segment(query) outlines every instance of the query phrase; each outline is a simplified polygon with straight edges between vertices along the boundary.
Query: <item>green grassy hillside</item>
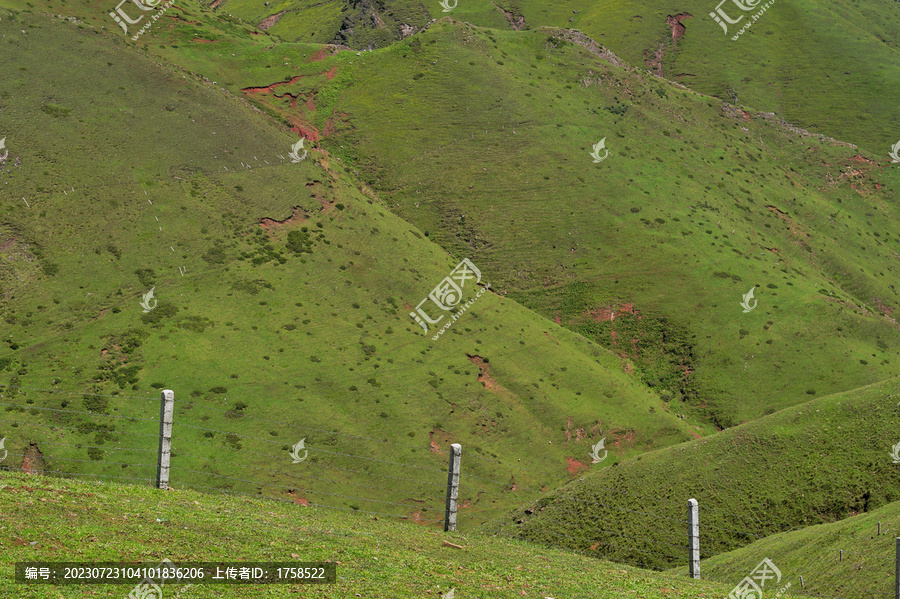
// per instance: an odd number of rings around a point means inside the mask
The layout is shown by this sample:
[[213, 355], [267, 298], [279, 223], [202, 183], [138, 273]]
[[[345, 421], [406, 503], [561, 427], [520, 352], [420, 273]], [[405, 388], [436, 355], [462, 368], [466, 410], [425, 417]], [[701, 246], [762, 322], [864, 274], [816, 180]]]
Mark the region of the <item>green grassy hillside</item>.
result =
[[[864, 388], [812, 401], [702, 439], [638, 456], [572, 482], [514, 514], [498, 529], [521, 538], [625, 559], [659, 567], [685, 560], [687, 499], [696, 498], [699, 502], [702, 559], [706, 559], [752, 543], [775, 533], [840, 520], [899, 500], [900, 471], [890, 456], [900, 422], [900, 380], [893, 379]], [[757, 559], [756, 549], [741, 564]]]
[[[896, 246], [898, 170], [873, 149], [872, 121], [816, 128], [840, 139], [811, 134], [784, 121], [757, 78], [728, 91], [743, 109], [628, 67], [610, 49], [633, 61], [644, 42], [617, 43], [533, 22], [530, 5], [465, 7], [413, 34], [405, 25], [441, 15], [435, 6], [359, 4], [277, 5], [284, 18], [258, 32], [244, 4], [183, 2], [155, 14], [136, 42], [94, 4], [71, 0], [67, 7], [0, 0], [0, 38], [17, 59], [0, 64], [0, 135], [10, 153], [0, 166], [0, 436], [10, 454], [3, 467], [143, 484], [154, 479], [159, 391], [165, 387], [177, 393], [171, 486], [281, 499], [296, 504], [420, 522], [432, 535], [441, 523], [448, 444], [463, 444], [460, 529], [468, 535], [482, 522], [495, 532], [660, 569], [684, 561], [684, 503], [692, 495], [701, 501], [704, 556], [723, 553], [779, 531], [836, 520], [896, 500], [897, 475], [888, 455], [897, 427]], [[442, 337], [423, 331], [409, 315], [464, 257], [480, 268], [481, 280], [462, 289], [468, 308]], [[887, 65], [826, 115], [846, 124], [849, 106], [868, 104], [882, 117], [896, 77]], [[827, 103], [807, 79], [812, 59], [796, 52], [780, 73], [805, 73], [783, 89], [793, 102], [801, 89], [823, 120]], [[480, 11], [491, 27], [527, 18], [520, 32], [461, 23], [465, 10]], [[589, 449], [605, 438], [609, 459], [591, 466]], [[887, 48], [867, 65], [890, 61], [892, 25], [881, 25]], [[646, 597], [668, 592], [655, 581], [628, 590]], [[379, 49], [363, 53], [320, 44], [326, 40]], [[682, 65], [691, 55], [687, 45], [660, 63]], [[551, 25], [570, 11], [561, 5], [543, 8]], [[309, 456], [295, 462], [288, 452], [302, 439]], [[299, 164], [289, 159], [302, 135], [306, 144]], [[873, 4], [872, 13], [889, 18], [894, 8]], [[739, 45], [766, 34], [760, 23]], [[846, 12], [842, 22], [861, 24], [859, 13]], [[834, 43], [830, 25], [817, 43]]]
[[[165, 492], [107, 483], [97, 484], [0, 472], [0, 546], [5, 557], [0, 567], [0, 596], [33, 599], [106, 596], [124, 597], [132, 588], [126, 585], [28, 586], [12, 583], [15, 561], [72, 561], [91, 562], [131, 560], [158, 563], [162, 561], [336, 561], [338, 582], [328, 585], [248, 587], [244, 586], [194, 585], [182, 591], [183, 598], [230, 597], [360, 597], [439, 597], [454, 588], [455, 598], [578, 597], [597, 599], [718, 599], [731, 588], [722, 583], [690, 580], [664, 573], [652, 573], [571, 553], [478, 534], [444, 533], [412, 525], [268, 501], [211, 496], [188, 491]], [[463, 548], [446, 546], [444, 540]]]
[[[413, 2], [406, 0], [375, 2], [250, 2], [246, 0], [226, 0], [216, 4], [218, 11], [233, 14], [289, 41], [340, 42], [357, 49], [384, 47], [425, 26], [429, 19], [448, 16], [480, 26], [503, 30], [536, 30], [546, 26], [578, 29], [613, 50], [626, 61], [710, 95], [774, 114], [805, 128], [854, 143], [883, 159], [900, 135], [900, 119], [893, 108], [900, 91], [898, 53], [900, 46], [900, 9], [895, 1], [879, 0], [862, 4], [844, 1], [811, 3], [781, 0], [764, 10], [762, 1], [743, 3], [754, 10], [742, 11], [733, 3], [702, 0], [655, 2], [636, 0], [596, 3], [574, 0], [560, 4], [535, 0], [484, 2], [447, 0], [448, 12], [439, 1]], [[726, 31], [709, 15], [719, 7], [735, 23]], [[759, 18], [746, 32], [738, 33], [755, 15]]]
[[[896, 202], [899, 175], [892, 165], [840, 143], [799, 134], [765, 114], [745, 112], [642, 75], [617, 68], [573, 41], [590, 43], [564, 31], [496, 32], [442, 20], [409, 41], [355, 59], [355, 77], [343, 92], [339, 110], [352, 116], [353, 127], [337, 131], [325, 142], [399, 213], [453, 252], [475, 256], [496, 271], [496, 288], [529, 308], [635, 362], [636, 376], [664, 398], [683, 402], [719, 426], [729, 426], [813, 397], [872, 383], [894, 373], [897, 356], [896, 324], [889, 316], [900, 302], [892, 276], [897, 266], [892, 244], [900, 232]], [[609, 157], [595, 165], [589, 151], [604, 139]], [[759, 307], [745, 314], [739, 302], [753, 288]]]
[[[461, 442], [465, 453], [462, 527], [500, 513], [588, 469], [590, 446], [605, 437], [611, 458], [605, 464], [699, 434], [666, 408], [662, 400], [626, 374], [627, 362], [492, 291], [485, 292], [436, 342], [408, 315], [466, 254], [450, 255], [363, 192], [337, 159], [314, 147], [299, 165], [285, 158], [298, 136], [209, 82], [172, 70], [142, 53], [71, 23], [29, 14], [7, 15], [0, 22], [0, 32], [28, 58], [3, 68], [3, 116], [10, 157], [2, 171], [3, 202], [0, 212], [0, 313], [4, 330], [0, 359], [0, 434], [16, 468], [28, 461], [34, 469], [146, 482], [154, 479], [159, 388], [174, 389], [176, 400], [171, 485], [293, 498], [297, 501], [438, 522], [441, 517], [448, 445]], [[303, 465], [294, 464], [287, 450], [303, 438], [310, 457]], [[158, 306], [145, 313], [140, 301], [152, 287]], [[485, 290], [497, 273], [484, 267], [481, 284]], [[463, 299], [476, 297], [470, 280]], [[291, 48], [300, 63], [305, 47]]]
[[[388, 207], [456, 256], [468, 256], [492, 269], [493, 289], [632, 361], [637, 377], [663, 399], [722, 428], [807, 399], [871, 383], [895, 373], [890, 361], [897, 359], [896, 325], [891, 315], [900, 301], [890, 275], [896, 268], [892, 242], [900, 232], [896, 210], [897, 171], [887, 160], [860, 152], [848, 144], [809, 135], [767, 113], [744, 111], [609, 63], [617, 59], [579, 34], [553, 29], [505, 33], [444, 20], [387, 49], [362, 54], [285, 43], [280, 49], [229, 33], [187, 38], [190, 28], [153, 29], [138, 44], [226, 87], [336, 156], [384, 199]], [[610, 154], [598, 165], [591, 160], [591, 147], [603, 139]], [[752, 288], [759, 308], [744, 314], [740, 301]]]
[[[896, 558], [896, 539], [900, 534], [900, 506], [895, 502], [868, 513], [856, 515], [835, 523], [813, 526], [799, 530], [770, 536], [741, 549], [719, 555], [704, 561], [701, 567], [703, 578], [726, 582], [739, 580], [750, 572], [767, 555], [781, 571], [784, 578], [793, 580], [793, 587], [800, 591], [799, 577], [803, 576], [803, 591], [811, 595], [837, 596], [847, 599], [889, 597], [894, 591], [894, 573]], [[678, 572], [686, 573], [686, 569], [682, 568]]]

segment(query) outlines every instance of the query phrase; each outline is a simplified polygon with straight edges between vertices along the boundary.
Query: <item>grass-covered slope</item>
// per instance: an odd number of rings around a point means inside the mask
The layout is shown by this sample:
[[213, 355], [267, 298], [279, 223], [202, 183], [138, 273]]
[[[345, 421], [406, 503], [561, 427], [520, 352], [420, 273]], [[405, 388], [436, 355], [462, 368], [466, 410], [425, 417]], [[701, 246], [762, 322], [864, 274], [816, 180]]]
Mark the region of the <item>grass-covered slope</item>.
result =
[[661, 567], [685, 561], [687, 499], [696, 498], [699, 502], [702, 558], [708, 558], [749, 544], [768, 535], [800, 527], [832, 522], [899, 500], [900, 471], [891, 458], [891, 449], [899, 440], [900, 411], [900, 381], [893, 379], [868, 387], [808, 402], [706, 438], [642, 455], [572, 482], [512, 515], [502, 531], [528, 539]]
[[[343, 91], [338, 110], [348, 113], [354, 128], [339, 130], [325, 142], [387, 199], [391, 208], [450, 250], [473, 255], [496, 271], [496, 288], [536, 311], [636, 362], [637, 375], [664, 398], [684, 400], [720, 426], [728, 426], [816, 396], [867, 384], [893, 374], [897, 358], [896, 325], [889, 317], [900, 301], [893, 277], [898, 265], [892, 246], [900, 232], [897, 207], [898, 171], [891, 164], [842, 144], [799, 133], [769, 115], [742, 111], [635, 72], [621, 70], [585, 48], [591, 41], [565, 31], [497, 32], [441, 20], [419, 35], [385, 50], [352, 57], [356, 75]], [[592, 146], [603, 139], [609, 154], [600, 164], [591, 159]], [[740, 300], [753, 288], [758, 307], [744, 313]]]
[[[606, 436], [609, 462], [690, 438], [689, 424], [668, 411], [660, 399], [626, 374], [627, 362], [489, 289], [435, 342], [408, 315], [466, 254], [451, 256], [361, 190], [339, 161], [314, 147], [300, 164], [286, 158], [298, 136], [213, 84], [168, 67], [77, 24], [37, 15], [4, 13], [0, 31], [22, 59], [0, 66], [3, 134], [10, 154], [0, 173], [0, 312], [3, 334], [0, 349], [0, 433], [11, 456], [5, 465], [145, 482], [154, 477], [159, 388], [174, 389], [176, 401], [171, 484], [292, 498], [297, 501], [439, 521], [449, 443], [462, 443], [465, 457], [462, 528], [509, 508], [586, 469], [591, 445]], [[310, 460], [293, 464], [288, 449], [304, 438]], [[493, 268], [481, 267], [483, 291], [498, 274]], [[153, 288], [152, 311], [145, 312], [140, 301]], [[476, 297], [470, 280], [463, 299]]]
[[[900, 117], [894, 107], [900, 90], [900, 5], [888, 0], [859, 3], [842, 0], [808, 2], [781, 0], [773, 3], [736, 41], [731, 38], [763, 9], [764, 2], [745, 2], [754, 9], [746, 12], [738, 9], [737, 3], [702, 0], [650, 2], [642, 0], [604, 4], [576, 2], [579, 14], [547, 14], [545, 3], [535, 0], [520, 0], [526, 22], [578, 28], [610, 48], [633, 65], [645, 67], [700, 92], [768, 112], [810, 130], [854, 143], [883, 160], [900, 135]], [[743, 17], [725, 33], [710, 15], [719, 6], [733, 20]]]
[[[900, 230], [896, 208], [897, 170], [884, 156], [862, 154], [850, 145], [809, 136], [768, 113], [745, 110], [671, 86], [640, 71], [622, 71], [616, 58], [579, 33], [555, 29], [495, 31], [444, 19], [390, 47], [361, 55], [304, 44], [275, 44], [238, 31], [218, 31], [208, 10], [188, 6], [190, 20], [152, 29], [137, 44], [228, 88], [338, 157], [386, 199], [388, 206], [456, 256], [470, 255], [492, 268], [494, 288], [541, 314], [633, 361], [637, 376], [665, 400], [688, 401], [677, 411], [690, 411], [723, 428], [813, 397], [867, 384], [893, 374], [891, 361], [897, 359], [896, 326], [890, 316], [900, 301], [891, 277], [897, 259], [891, 247]], [[609, 153], [602, 163], [593, 163], [589, 151], [602, 139]], [[739, 302], [752, 288], [759, 306], [745, 314]], [[630, 5], [602, 8], [621, 15]], [[225, 19], [224, 4], [215, 9]]]
[[[900, 134], [900, 119], [894, 109], [896, 96], [900, 95], [900, 72], [897, 59], [900, 46], [900, 9], [895, 1], [881, 0], [860, 4], [843, 0], [810, 3], [782, 0], [763, 10], [763, 2], [745, 2], [753, 10], [741, 11], [736, 3], [701, 0], [654, 2], [635, 0], [599, 4], [580, 0], [553, 4], [538, 0], [492, 2], [447, 0], [446, 7], [436, 0], [421, 3], [404, 0], [377, 2], [297, 2], [282, 0], [266, 4], [244, 0], [226, 0], [216, 4], [216, 12], [233, 14], [286, 40], [345, 43], [355, 49], [384, 47], [424, 27], [430, 18], [448, 16], [483, 27], [511, 30], [533, 30], [545, 26], [576, 28], [612, 49], [626, 61], [710, 95], [774, 114], [805, 128], [854, 143], [884, 158]], [[726, 31], [709, 15], [720, 5], [729, 19], [740, 20]], [[748, 30], [733, 39], [755, 14], [759, 17]]]
[[[755, 9], [742, 12], [735, 3], [700, 0], [653, 2], [642, 0], [596, 3], [579, 0], [554, 4], [539, 0], [519, 0], [500, 2], [447, 0], [448, 11], [436, 0], [421, 3], [404, 0], [377, 2], [250, 2], [246, 0], [227, 0], [216, 5], [218, 11], [232, 13], [288, 41], [341, 42], [357, 49], [384, 47], [425, 26], [429, 18], [448, 16], [483, 27], [510, 30], [534, 30], [544, 26], [576, 28], [610, 48], [628, 62], [684, 84], [700, 92], [768, 112], [816, 132], [852, 142], [884, 158], [900, 134], [900, 119], [893, 108], [900, 91], [900, 68], [897, 61], [900, 42], [900, 9], [895, 1], [883, 0], [861, 4], [840, 0], [813, 3], [781, 0], [763, 11], [763, 2], [746, 2]], [[725, 32], [709, 14], [719, 6], [736, 23]], [[731, 39], [762, 10], [755, 23], [736, 39]]]
[[[768, 557], [783, 572], [782, 584], [790, 580], [794, 589], [801, 590], [800, 576], [803, 577], [803, 590], [806, 594], [849, 599], [864, 599], [889, 596], [895, 592], [896, 539], [900, 534], [900, 505], [895, 502], [870, 512], [856, 515], [834, 523], [807, 527], [800, 530], [772, 535], [743, 548], [716, 556], [702, 562], [701, 571], [704, 578], [725, 582], [738, 581], [750, 573], [763, 558]], [[678, 572], [686, 574], [686, 568], [678, 568]]]
[[[652, 573], [575, 554], [477, 534], [444, 533], [407, 524], [275, 502], [204, 495], [189, 491], [166, 492], [116, 484], [100, 484], [0, 472], [0, 596], [33, 599], [106, 596], [125, 597], [133, 587], [126, 585], [18, 585], [13, 582], [15, 561], [143, 561], [155, 565], [165, 559], [175, 562], [263, 562], [336, 561], [338, 582], [325, 585], [270, 585], [263, 589], [253, 586], [195, 585], [183, 590], [182, 597], [196, 599], [211, 597], [270, 597], [274, 599], [304, 597], [439, 597], [453, 589], [455, 598], [578, 597], [597, 599], [717, 599], [727, 594], [729, 587], [723, 583], [693, 580], [664, 573]], [[183, 588], [164, 586], [166, 598]], [[464, 548], [460, 549], [444, 545], [444, 540]]]

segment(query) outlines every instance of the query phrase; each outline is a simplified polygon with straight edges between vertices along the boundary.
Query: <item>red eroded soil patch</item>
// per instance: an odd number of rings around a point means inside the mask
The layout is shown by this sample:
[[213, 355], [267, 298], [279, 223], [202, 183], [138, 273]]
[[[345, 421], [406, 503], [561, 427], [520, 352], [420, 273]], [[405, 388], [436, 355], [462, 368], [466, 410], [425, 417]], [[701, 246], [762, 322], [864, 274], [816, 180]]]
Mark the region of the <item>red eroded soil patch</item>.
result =
[[[445, 451], [441, 450], [440, 445], [435, 439], [435, 435], [438, 435], [439, 439], [444, 443], [449, 444], [450, 440], [448, 434], [442, 431], [435, 429], [437, 430], [429, 432], [430, 444], [430, 451], [437, 454], [442, 455], [446, 455]], [[439, 438], [444, 437], [441, 439]]]
[[313, 62], [322, 60], [328, 55], [326, 49], [327, 48], [321, 48], [310, 56], [307, 60], [307, 62]]
[[273, 26], [282, 18], [286, 11], [281, 11], [281, 12], [271, 15], [262, 20], [257, 26], [260, 30], [265, 31]]
[[307, 59], [306, 63], [320, 61], [329, 56], [336, 55], [339, 51], [344, 50], [352, 51], [352, 49], [348, 46], [329, 44], [314, 53]]
[[25, 453], [21, 467], [22, 471], [32, 474], [43, 472], [44, 468], [44, 462], [43, 455], [36, 443], [31, 443]]
[[504, 9], [498, 5], [492, 2], [506, 17], [509, 23], [511, 28], [516, 31], [522, 30], [525, 26], [525, 21], [524, 16], [517, 16], [512, 12]]
[[443, 519], [441, 518], [431, 518], [423, 517], [421, 510], [415, 510], [408, 515], [408, 519], [418, 524], [429, 525], [439, 522]]
[[274, 89], [280, 86], [291, 85], [305, 76], [303, 75], [299, 75], [292, 78], [288, 81], [283, 81], [274, 83], [267, 86], [257, 87], [251, 87], [243, 88], [242, 91], [249, 94], [272, 93]]
[[281, 221], [268, 218], [261, 219], [260, 226], [265, 230], [270, 233], [275, 229], [282, 226], [299, 224], [305, 222], [309, 219], [309, 215], [306, 211], [299, 207], [293, 207], [293, 212], [291, 216]]
[[688, 13], [681, 13], [674, 16], [667, 16], [666, 23], [670, 28], [673, 41], [677, 42], [684, 35], [686, 28], [681, 22], [687, 18], [692, 18], [692, 15]]
[[299, 505], [308, 506], [309, 504], [308, 500], [304, 497], [300, 496], [296, 494], [292, 491], [288, 491], [287, 494], [292, 499], [294, 503]]
[[587, 470], [588, 466], [573, 458], [565, 458], [568, 464], [567, 469], [570, 474], [575, 474], [582, 470]]
[[[313, 75], [297, 75], [286, 81], [280, 81], [268, 85], [243, 88], [242, 91], [255, 101], [265, 105], [279, 113], [289, 125], [292, 131], [309, 140], [315, 142], [326, 136], [334, 134], [339, 121], [347, 121], [349, 116], [343, 113], [337, 114], [333, 111], [320, 131], [317, 127], [311, 124], [311, 115], [316, 109], [315, 100], [315, 92], [302, 93], [298, 92], [293, 94], [286, 92], [279, 94], [277, 88], [294, 84], [303, 77], [318, 76], [324, 75], [326, 81], [335, 78], [338, 66], [334, 66], [330, 69]], [[284, 102], [285, 97], [290, 98], [289, 107], [285, 107]], [[302, 99], [303, 103], [298, 102]]]
[[[634, 440], [636, 439], [637, 433], [632, 430], [626, 432], [624, 436], [620, 436], [613, 441], [613, 445], [616, 449], [620, 449], [623, 441], [629, 445], [633, 445]], [[615, 431], [611, 431], [611, 435], [616, 435]]]
[[508, 391], [493, 379], [490, 373], [490, 366], [480, 357], [467, 354], [466, 355], [472, 363], [478, 366], [480, 370], [478, 381], [482, 383], [485, 388], [494, 392], [506, 392]]

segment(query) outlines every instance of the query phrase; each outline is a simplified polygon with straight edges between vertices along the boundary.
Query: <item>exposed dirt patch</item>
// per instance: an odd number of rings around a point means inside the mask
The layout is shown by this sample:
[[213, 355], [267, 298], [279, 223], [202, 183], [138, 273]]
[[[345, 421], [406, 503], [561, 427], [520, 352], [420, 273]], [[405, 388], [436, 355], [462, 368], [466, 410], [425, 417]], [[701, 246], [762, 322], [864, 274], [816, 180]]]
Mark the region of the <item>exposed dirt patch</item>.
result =
[[577, 30], [561, 29], [554, 32], [556, 36], [560, 38], [583, 47], [600, 58], [615, 66], [629, 68], [629, 65], [608, 49], [604, 47], [585, 34]]
[[[273, 93], [275, 88], [281, 86], [290, 85], [306, 76], [304, 75], [293, 76], [289, 81], [283, 81], [274, 83], [267, 86], [242, 88], [242, 92], [249, 94], [254, 94]], [[284, 96], [276, 96], [280, 98]]]
[[476, 355], [475, 356], [466, 354], [467, 358], [474, 364], [478, 366], [480, 370], [478, 381], [482, 383], [485, 388], [496, 393], [508, 393], [508, 390], [507, 390], [494, 380], [490, 373], [490, 366], [486, 363], [484, 359]]
[[349, 46], [329, 44], [311, 55], [306, 62], [313, 62], [322, 60], [329, 56], [332, 56], [343, 50], [351, 51], [353, 50]]
[[688, 13], [681, 13], [674, 16], [668, 15], [666, 19], [666, 23], [670, 28], [673, 41], [677, 44], [678, 40], [683, 37], [686, 29], [684, 25], [681, 22], [687, 18], [692, 18], [692, 15]]
[[[418, 524], [429, 525], [437, 523], [442, 521], [442, 516], [434, 517], [424, 517], [421, 510], [415, 510], [408, 514], [407, 518], [412, 521]], [[415, 501], [421, 503], [423, 503], [419, 500], [408, 499], [403, 501]]]
[[214, 9], [218, 7], [224, 0], [215, 0], [210, 4], [210, 8]]
[[617, 449], [621, 448], [623, 443], [632, 447], [637, 436], [637, 432], [633, 430], [626, 430], [623, 435], [618, 431], [615, 430], [610, 432], [610, 436], [618, 437], [613, 442], [613, 446]]
[[298, 505], [309, 506], [308, 500], [304, 497], [297, 494], [292, 490], [289, 490], [286, 494], [292, 499], [294, 503]]
[[665, 52], [665, 48], [663, 43], [659, 43], [655, 51], [646, 50], [643, 55], [646, 67], [659, 77], [663, 77], [663, 60]]
[[[323, 137], [334, 134], [339, 123], [345, 123], [349, 121], [349, 116], [344, 113], [331, 113], [321, 131], [311, 123], [310, 113], [315, 111], [315, 92], [302, 93], [298, 92], [292, 93], [288, 92], [278, 93], [277, 88], [292, 85], [304, 77], [314, 77], [323, 76], [327, 80], [333, 79], [337, 72], [337, 65], [328, 70], [312, 75], [297, 75], [286, 81], [280, 81], [268, 85], [243, 88], [242, 91], [255, 101], [265, 105], [283, 116], [289, 125], [292, 131], [313, 142], [317, 142]], [[285, 98], [289, 99], [288, 106], [284, 104]], [[303, 103], [298, 102], [303, 99]]]
[[[655, 50], [645, 50], [644, 55], [645, 63], [649, 69], [655, 73], [658, 77], [663, 77], [663, 64], [667, 46], [667, 42], [660, 42], [657, 46]], [[676, 15], [668, 15], [666, 18], [666, 24], [669, 29], [673, 44], [677, 45], [678, 40], [684, 36], [686, 28], [681, 22], [687, 18], [692, 18], [692, 15], [688, 13], [680, 13]]]
[[288, 11], [284, 10], [283, 11], [269, 16], [262, 20], [257, 26], [261, 31], [266, 31], [277, 23], [284, 15]]
[[439, 437], [443, 437], [442, 441], [446, 444], [449, 440], [449, 435], [437, 429], [429, 432], [430, 444], [430, 451], [439, 455], [446, 455], [446, 452], [440, 449], [440, 445], [435, 439], [435, 435], [438, 435]]
[[567, 464], [567, 469], [570, 474], [575, 474], [582, 470], [587, 470], [588, 466], [573, 458], [566, 458]]
[[45, 469], [45, 463], [42, 452], [41, 452], [36, 443], [31, 443], [25, 453], [21, 467], [22, 471], [31, 474], [42, 473]]
[[891, 317], [891, 315], [896, 309], [888, 306], [881, 301], [878, 297], [874, 297], [873, 302], [881, 312], [885, 318], [897, 327], [898, 325], [897, 320]]
[[326, 213], [333, 209], [336, 202], [333, 194], [326, 195], [320, 192], [322, 181], [316, 180], [305, 184], [305, 187], [310, 190], [313, 197], [321, 206], [321, 212]]
[[310, 217], [309, 213], [298, 206], [292, 208], [293, 212], [291, 216], [285, 219], [280, 221], [269, 218], [262, 218], [259, 225], [265, 230], [270, 233], [277, 228], [290, 225], [296, 225], [307, 221]]
[[587, 436], [584, 428], [580, 428], [572, 430], [574, 425], [573, 419], [571, 417], [567, 417], [567, 421], [565, 433], [567, 440], [567, 442], [572, 440], [573, 434], [574, 433], [575, 440], [579, 441], [583, 439]]
[[766, 208], [773, 212], [778, 218], [784, 222], [790, 232], [797, 237], [808, 238], [809, 236], [787, 213], [782, 211], [775, 206], [767, 205]]
[[512, 12], [504, 9], [495, 3], [491, 2], [506, 16], [511, 28], [516, 31], [522, 30], [525, 26], [525, 21], [524, 16], [517, 16]]

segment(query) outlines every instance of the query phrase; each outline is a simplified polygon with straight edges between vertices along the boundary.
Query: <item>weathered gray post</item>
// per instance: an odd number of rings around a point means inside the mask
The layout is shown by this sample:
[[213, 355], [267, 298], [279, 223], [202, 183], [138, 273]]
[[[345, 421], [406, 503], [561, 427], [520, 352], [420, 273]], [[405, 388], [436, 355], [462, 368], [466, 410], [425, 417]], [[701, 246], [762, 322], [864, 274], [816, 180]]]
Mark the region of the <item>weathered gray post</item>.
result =
[[900, 537], [896, 537], [895, 572], [895, 599], [900, 599]]
[[444, 531], [456, 531], [457, 515], [458, 491], [460, 470], [461, 454], [461, 444], [453, 443], [451, 447], [449, 462], [445, 517]]
[[163, 390], [161, 394], [159, 440], [158, 460], [157, 479], [156, 484], [157, 488], [165, 490], [168, 488], [170, 463], [171, 447], [172, 426], [174, 407], [174, 392], [171, 390]]
[[699, 580], [700, 576], [699, 532], [699, 505], [697, 499], [691, 498], [688, 502], [689, 550], [689, 576]]

